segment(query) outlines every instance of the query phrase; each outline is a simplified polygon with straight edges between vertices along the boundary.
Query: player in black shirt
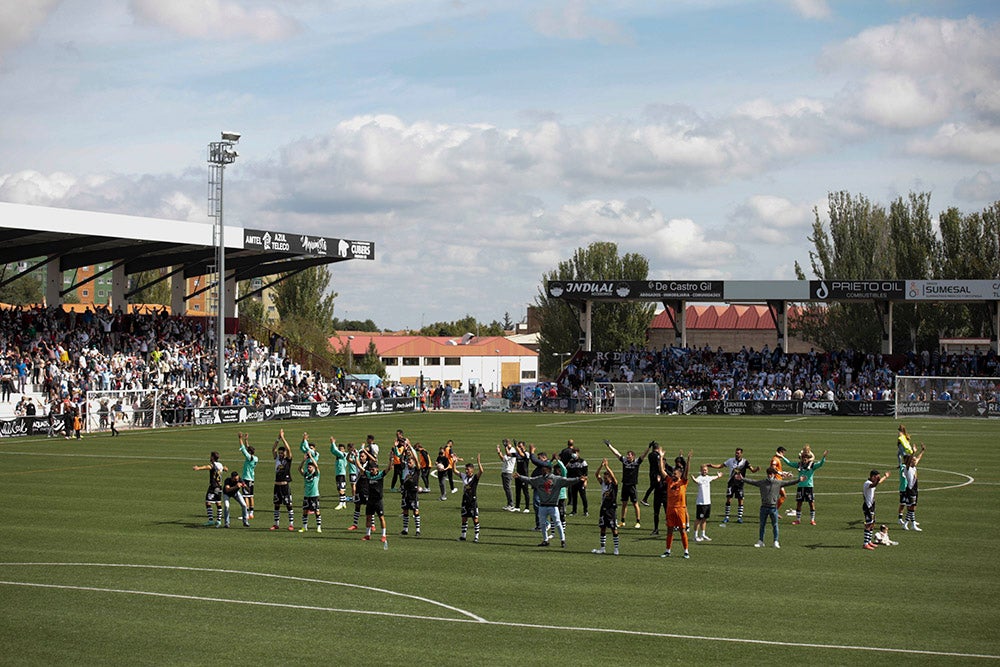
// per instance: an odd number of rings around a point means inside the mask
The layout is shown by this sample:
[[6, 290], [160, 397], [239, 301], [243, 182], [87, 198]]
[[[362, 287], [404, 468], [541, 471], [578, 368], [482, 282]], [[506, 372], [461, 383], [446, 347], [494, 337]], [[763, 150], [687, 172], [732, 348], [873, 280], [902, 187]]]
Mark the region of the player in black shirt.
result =
[[634, 451], [629, 450], [624, 457], [608, 440], [604, 440], [606, 445], [622, 464], [623, 470], [621, 484], [621, 523], [624, 524], [628, 506], [630, 502], [634, 509], [636, 517], [635, 529], [641, 528], [640, 519], [640, 509], [638, 501], [637, 489], [639, 472], [644, 455], [636, 457]]
[[371, 539], [371, 535], [374, 525], [374, 519], [377, 515], [379, 519], [382, 533], [381, 540], [384, 549], [388, 549], [383, 502], [383, 489], [386, 470], [379, 471], [377, 461], [370, 461], [365, 472], [368, 482], [368, 499], [366, 507], [366, 522], [367, 530], [366, 534], [362, 539], [367, 541]]
[[654, 492], [659, 485], [661, 472], [660, 463], [662, 459], [662, 447], [655, 441], [649, 442], [649, 451], [647, 457], [648, 465], [649, 485], [641, 501], [641, 505], [649, 506], [648, 499], [650, 493]]
[[270, 530], [275, 531], [279, 529], [280, 508], [283, 504], [286, 508], [288, 515], [288, 531], [294, 531], [294, 514], [293, 501], [291, 493], [291, 473], [293, 458], [292, 452], [285, 438], [282, 428], [272, 447], [272, 453], [275, 463], [275, 478], [273, 495], [274, 511], [274, 521]]
[[477, 453], [477, 464], [478, 468], [471, 463], [466, 463], [465, 472], [461, 474], [461, 480], [463, 484], [463, 493], [461, 511], [461, 530], [460, 541], [466, 541], [467, 535], [467, 523], [469, 518], [473, 518], [474, 528], [474, 542], [478, 543], [480, 536], [480, 525], [478, 508], [477, 493], [478, 484], [484, 471], [479, 455]]
[[602, 497], [598, 523], [600, 530], [600, 547], [591, 551], [596, 554], [606, 554], [606, 533], [609, 528], [612, 532], [615, 556], [619, 554], [619, 534], [617, 522], [617, 505], [618, 483], [605, 457], [595, 474], [601, 485]]

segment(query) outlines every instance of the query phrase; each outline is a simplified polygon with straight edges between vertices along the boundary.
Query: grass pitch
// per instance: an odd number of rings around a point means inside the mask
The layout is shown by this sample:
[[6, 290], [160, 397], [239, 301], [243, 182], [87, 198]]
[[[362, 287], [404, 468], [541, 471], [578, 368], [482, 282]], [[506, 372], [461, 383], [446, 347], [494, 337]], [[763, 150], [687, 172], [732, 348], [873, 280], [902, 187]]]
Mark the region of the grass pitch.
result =
[[[80, 441], [18, 438], [0, 441], [0, 477], [7, 510], [0, 522], [0, 628], [6, 664], [206, 664], [228, 657], [255, 665], [300, 662], [352, 664], [723, 664], [797, 661], [824, 664], [998, 663], [997, 501], [1000, 478], [1000, 424], [983, 420], [908, 420], [913, 441], [928, 445], [920, 470], [919, 535], [896, 525], [896, 474], [879, 488], [878, 516], [901, 546], [862, 551], [861, 486], [871, 468], [896, 470], [895, 421], [881, 419], [433, 413], [245, 425], [259, 454], [256, 516], [251, 528], [203, 528], [206, 473], [191, 471], [217, 449], [230, 469], [241, 468], [235, 427], [194, 428], [87, 437]], [[609, 437], [620, 450], [643, 451], [652, 438], [663, 444], [669, 457], [692, 448], [692, 463], [721, 462], [740, 445], [752, 464], [765, 466], [776, 447], [830, 449], [828, 463], [816, 473], [817, 526], [797, 525], [782, 517], [781, 549], [755, 549], [759, 495], [748, 486], [745, 523], [722, 527], [725, 479], [713, 483], [712, 543], [691, 543], [691, 559], [662, 558], [663, 538], [651, 537], [651, 508], [643, 507], [642, 528], [636, 530], [630, 509], [619, 557], [590, 554], [598, 544], [598, 486], [589, 486], [590, 516], [569, 517], [568, 548], [539, 548], [532, 515], [505, 513], [495, 446], [504, 437], [519, 437], [551, 453], [573, 437], [594, 472], [608, 451], [600, 442]], [[328, 440], [362, 442], [368, 432], [386, 447], [399, 427], [433, 454], [450, 437], [467, 462], [480, 452], [486, 469], [479, 495], [483, 542], [458, 542], [460, 493], [438, 502], [436, 488], [421, 497], [423, 537], [402, 537], [397, 494], [385, 493], [390, 549], [346, 531], [351, 510], [335, 511], [336, 491]], [[321, 450], [323, 533], [271, 532], [271, 443], [281, 425], [293, 447], [306, 430]], [[301, 477], [293, 481], [297, 528], [301, 521]]]

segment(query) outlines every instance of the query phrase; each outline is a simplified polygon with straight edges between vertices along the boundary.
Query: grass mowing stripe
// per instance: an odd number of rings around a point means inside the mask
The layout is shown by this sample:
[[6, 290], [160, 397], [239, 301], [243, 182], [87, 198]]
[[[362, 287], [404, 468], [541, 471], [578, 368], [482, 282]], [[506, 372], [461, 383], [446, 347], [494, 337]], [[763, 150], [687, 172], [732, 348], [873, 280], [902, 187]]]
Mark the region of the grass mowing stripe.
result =
[[[606, 628], [579, 628], [553, 625], [485, 620], [479, 617], [467, 618], [449, 618], [368, 610], [350, 609], [238, 599], [226, 600], [210, 597], [135, 590], [11, 581], [0, 580], [1, 585], [146, 596], [230, 605], [245, 605], [348, 614], [383, 616], [419, 620], [482, 624], [522, 629], [529, 629], [652, 637], [657, 638], [780, 646], [784, 647], [900, 654], [941, 657], [1000, 660], [1000, 655], [980, 654], [886, 647], [828, 644], [700, 635], [692, 635]], [[204, 568], [181, 568], [207, 571], [226, 572]], [[245, 573], [260, 575], [264, 573]], [[128, 566], [119, 564], [110, 566]]]

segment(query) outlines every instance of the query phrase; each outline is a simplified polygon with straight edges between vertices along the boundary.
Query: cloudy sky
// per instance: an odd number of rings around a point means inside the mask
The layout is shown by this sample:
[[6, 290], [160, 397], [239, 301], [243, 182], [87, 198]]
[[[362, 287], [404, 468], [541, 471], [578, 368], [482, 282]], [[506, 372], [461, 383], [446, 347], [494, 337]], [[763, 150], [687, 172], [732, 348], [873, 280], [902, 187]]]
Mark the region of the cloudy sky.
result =
[[384, 328], [405, 328], [472, 315], [481, 320], [523, 319], [545, 273], [592, 241], [615, 240], [622, 252], [640, 252], [650, 260], [652, 278], [792, 279], [795, 259], [807, 268], [812, 209], [824, 206], [829, 191], [846, 189], [885, 203], [912, 190], [932, 192], [933, 209], [979, 210], [1000, 197], [1000, 3], [991, 1], [647, 0], [20, 0], [0, 5], [0, 201], [206, 222], [206, 145], [224, 130], [241, 131], [240, 158], [226, 173], [227, 223], [376, 242], [377, 262], [346, 262], [332, 268], [338, 318], [372, 319]]

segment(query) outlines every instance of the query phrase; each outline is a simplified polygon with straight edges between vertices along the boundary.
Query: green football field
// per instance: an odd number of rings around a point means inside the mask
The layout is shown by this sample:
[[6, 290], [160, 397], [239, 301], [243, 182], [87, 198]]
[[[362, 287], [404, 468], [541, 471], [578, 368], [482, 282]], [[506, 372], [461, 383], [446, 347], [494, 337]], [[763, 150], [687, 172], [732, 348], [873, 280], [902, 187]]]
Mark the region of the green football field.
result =
[[[0, 526], [0, 633], [4, 664], [208, 664], [224, 660], [244, 664], [832, 664], [996, 664], [1000, 662], [997, 503], [1000, 492], [1000, 423], [981, 420], [912, 419], [906, 422], [914, 441], [929, 448], [919, 468], [921, 494], [916, 513], [924, 532], [903, 531], [897, 523], [896, 422], [885, 419], [430, 413], [243, 425], [262, 458], [257, 472], [257, 514], [250, 528], [204, 528], [207, 473], [191, 471], [217, 449], [230, 469], [240, 469], [236, 427], [206, 427], [90, 436], [78, 441], [18, 438], [0, 441], [0, 479], [6, 504]], [[496, 445], [504, 437], [524, 439], [551, 453], [573, 437], [594, 470], [608, 453], [601, 440], [639, 452], [654, 438], [672, 456], [693, 449], [692, 466], [725, 460], [740, 445], [753, 465], [766, 465], [776, 446], [784, 445], [793, 457], [804, 443], [830, 452], [827, 464], [816, 472], [817, 526], [795, 525], [782, 516], [780, 549], [756, 549], [759, 492], [748, 486], [745, 523], [721, 527], [726, 480], [714, 482], [710, 543], [691, 543], [691, 558], [683, 561], [678, 537], [672, 558], [662, 559], [663, 537], [651, 537], [652, 508], [642, 507], [642, 529], [634, 529], [632, 511], [622, 534], [620, 557], [590, 553], [598, 544], [598, 485], [589, 486], [590, 516], [570, 516], [566, 547], [539, 548], [532, 515], [504, 512]], [[458, 542], [460, 492], [441, 502], [432, 478], [432, 493], [421, 495], [422, 537], [400, 536], [399, 496], [386, 492], [389, 549], [347, 530], [351, 510], [338, 511], [329, 437], [360, 443], [371, 432], [386, 452], [397, 427], [434, 454], [449, 437], [467, 462], [480, 452], [487, 471], [479, 490], [482, 542]], [[323, 533], [271, 532], [272, 442], [280, 425], [296, 447], [305, 429], [321, 449]], [[878, 514], [900, 546], [862, 550], [861, 486], [871, 468], [894, 471], [878, 494]], [[301, 520], [301, 477], [293, 482], [297, 528]], [[694, 513], [694, 483], [687, 504]]]

